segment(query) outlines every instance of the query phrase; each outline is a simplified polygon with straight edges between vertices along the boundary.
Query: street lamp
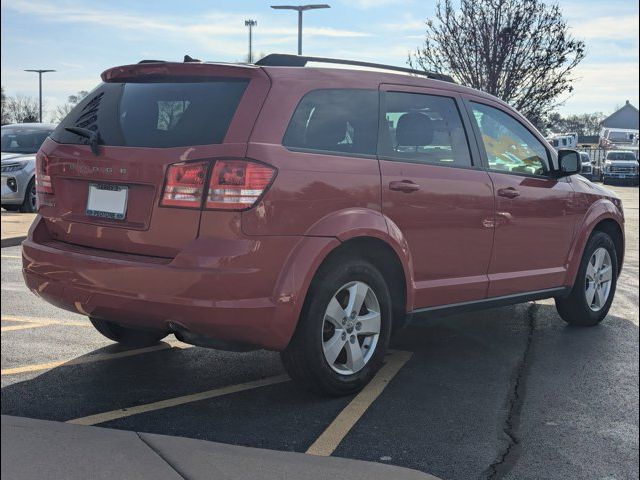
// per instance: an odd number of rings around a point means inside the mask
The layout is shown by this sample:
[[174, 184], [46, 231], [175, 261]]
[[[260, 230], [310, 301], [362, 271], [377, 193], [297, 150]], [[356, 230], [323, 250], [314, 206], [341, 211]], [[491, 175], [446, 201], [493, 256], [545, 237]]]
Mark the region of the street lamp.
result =
[[258, 25], [256, 20], [248, 19], [249, 20], [245, 20], [245, 24], [249, 29], [249, 48], [248, 59], [248, 63], [252, 63], [252, 28]]
[[33, 69], [29, 70], [23, 70], [26, 72], [33, 72], [38, 73], [39, 77], [39, 123], [42, 123], [42, 74], [45, 73], [51, 72], [55, 72], [55, 70], [47, 69]]
[[298, 12], [298, 55], [302, 55], [302, 20], [303, 12], [308, 10], [330, 8], [330, 5], [326, 4], [312, 4], [310, 5], [300, 5], [296, 6], [290, 5], [281, 5], [271, 6], [271, 8], [276, 9], [283, 9], [294, 10]]

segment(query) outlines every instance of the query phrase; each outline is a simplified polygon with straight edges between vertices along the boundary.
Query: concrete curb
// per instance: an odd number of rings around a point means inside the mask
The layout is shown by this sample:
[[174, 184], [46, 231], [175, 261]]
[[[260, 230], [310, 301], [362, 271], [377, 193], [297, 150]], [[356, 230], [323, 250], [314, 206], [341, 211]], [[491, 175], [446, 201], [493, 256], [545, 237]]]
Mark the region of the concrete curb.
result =
[[11, 247], [20, 245], [27, 237], [25, 236], [17, 236], [19, 237], [14, 237], [2, 238], [1, 241], [1, 246], [0, 248]]
[[201, 440], [70, 424], [2, 415], [1, 420], [1, 475], [15, 480], [31, 480], [43, 478], [64, 478], [69, 480], [129, 478], [134, 479], [207, 479], [234, 480], [238, 479], [289, 480], [334, 480], [338, 478], [353, 480], [439, 480], [433, 476], [415, 470], [378, 463], [334, 457], [322, 457], [298, 453], [268, 450], [223, 444]]

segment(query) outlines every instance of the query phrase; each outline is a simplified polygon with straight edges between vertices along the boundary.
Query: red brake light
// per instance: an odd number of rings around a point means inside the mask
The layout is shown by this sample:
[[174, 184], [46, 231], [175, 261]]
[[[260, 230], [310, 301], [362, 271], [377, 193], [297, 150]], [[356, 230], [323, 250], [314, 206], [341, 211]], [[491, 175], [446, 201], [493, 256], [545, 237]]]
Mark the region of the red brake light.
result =
[[219, 209], [240, 210], [250, 208], [264, 192], [271, 182], [276, 170], [266, 165], [244, 160], [218, 160], [215, 164], [211, 176], [206, 204], [206, 208]]
[[54, 192], [50, 174], [50, 158], [46, 155], [42, 153], [38, 153], [36, 157], [36, 193], [53, 194]]
[[209, 163], [205, 162], [183, 163], [169, 165], [166, 173], [165, 184], [160, 203], [161, 206], [173, 206], [191, 208], [200, 208], [201, 206], [203, 192], [206, 175]]

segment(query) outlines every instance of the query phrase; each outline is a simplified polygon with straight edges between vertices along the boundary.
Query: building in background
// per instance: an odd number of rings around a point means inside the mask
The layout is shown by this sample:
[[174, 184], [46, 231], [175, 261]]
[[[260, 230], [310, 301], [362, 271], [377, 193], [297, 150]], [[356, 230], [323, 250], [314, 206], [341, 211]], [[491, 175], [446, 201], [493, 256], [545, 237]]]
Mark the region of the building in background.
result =
[[609, 128], [631, 130], [639, 130], [639, 110], [627, 100], [624, 106], [603, 120], [602, 127]]

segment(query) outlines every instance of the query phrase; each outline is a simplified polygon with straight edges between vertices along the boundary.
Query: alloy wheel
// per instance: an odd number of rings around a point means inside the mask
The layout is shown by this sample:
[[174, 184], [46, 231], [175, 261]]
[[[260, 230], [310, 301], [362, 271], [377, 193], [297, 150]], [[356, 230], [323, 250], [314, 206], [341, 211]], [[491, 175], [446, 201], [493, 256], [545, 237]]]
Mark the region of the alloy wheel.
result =
[[611, 258], [607, 249], [600, 247], [594, 251], [587, 265], [585, 283], [585, 295], [587, 303], [592, 311], [596, 312], [600, 310], [605, 306], [610, 294], [613, 275]]
[[333, 370], [344, 375], [351, 375], [361, 370], [373, 356], [381, 332], [381, 316], [379, 302], [373, 290], [365, 282], [355, 281], [343, 285], [332, 297], [325, 312], [322, 328], [323, 351], [326, 361]]

